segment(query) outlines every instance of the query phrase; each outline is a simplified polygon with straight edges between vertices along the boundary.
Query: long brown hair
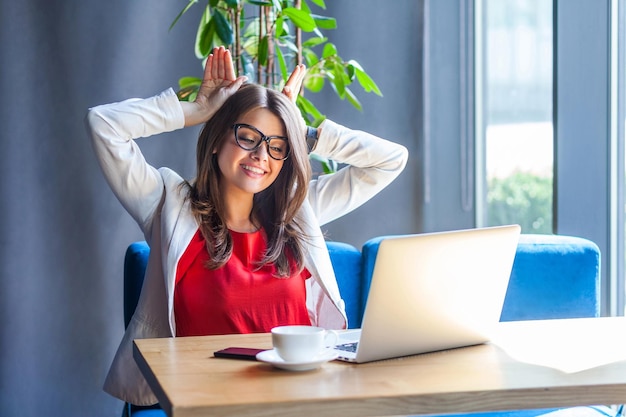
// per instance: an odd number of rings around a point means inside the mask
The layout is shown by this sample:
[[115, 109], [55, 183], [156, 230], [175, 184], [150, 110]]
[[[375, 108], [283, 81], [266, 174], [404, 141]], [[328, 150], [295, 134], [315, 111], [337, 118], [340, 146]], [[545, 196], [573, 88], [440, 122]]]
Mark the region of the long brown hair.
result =
[[[190, 185], [189, 194], [192, 212], [199, 222], [209, 255], [209, 268], [216, 269], [225, 264], [232, 254], [232, 240], [224, 218], [225, 209], [220, 186], [221, 175], [214, 150], [220, 150], [225, 141], [233, 135], [232, 127], [242, 115], [254, 109], [261, 108], [268, 109], [282, 121], [288, 138], [291, 151], [274, 183], [254, 196], [251, 220], [263, 228], [267, 237], [267, 249], [259, 266], [274, 262], [279, 277], [287, 277], [302, 270], [305, 235], [296, 221], [295, 217], [306, 197], [311, 176], [311, 169], [300, 116], [296, 107], [288, 98], [281, 93], [258, 85], [246, 84], [233, 94], [204, 126], [200, 134], [197, 145], [197, 177]], [[297, 269], [293, 271], [286, 254], [290, 253]]]

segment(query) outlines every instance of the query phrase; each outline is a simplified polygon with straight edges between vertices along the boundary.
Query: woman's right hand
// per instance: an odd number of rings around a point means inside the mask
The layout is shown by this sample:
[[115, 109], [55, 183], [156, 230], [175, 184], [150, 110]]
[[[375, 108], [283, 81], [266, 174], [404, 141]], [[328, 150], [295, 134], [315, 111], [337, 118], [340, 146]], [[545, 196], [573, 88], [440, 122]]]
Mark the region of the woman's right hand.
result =
[[236, 78], [230, 51], [221, 46], [214, 48], [212, 53], [208, 57], [204, 73], [203, 79], [196, 98], [194, 102], [181, 102], [185, 119], [185, 126], [187, 127], [204, 123], [210, 119], [231, 95], [235, 93], [248, 78], [244, 76]]

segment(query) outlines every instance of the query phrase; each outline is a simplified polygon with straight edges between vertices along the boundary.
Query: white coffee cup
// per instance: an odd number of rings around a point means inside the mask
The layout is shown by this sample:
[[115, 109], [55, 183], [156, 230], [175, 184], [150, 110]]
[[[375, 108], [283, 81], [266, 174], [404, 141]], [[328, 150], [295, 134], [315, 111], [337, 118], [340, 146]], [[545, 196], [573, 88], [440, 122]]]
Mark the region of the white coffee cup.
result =
[[302, 362], [313, 359], [317, 355], [321, 353], [326, 349], [336, 344], [338, 339], [337, 332], [319, 327], [300, 325], [277, 326], [271, 329], [273, 347], [280, 358], [287, 362]]

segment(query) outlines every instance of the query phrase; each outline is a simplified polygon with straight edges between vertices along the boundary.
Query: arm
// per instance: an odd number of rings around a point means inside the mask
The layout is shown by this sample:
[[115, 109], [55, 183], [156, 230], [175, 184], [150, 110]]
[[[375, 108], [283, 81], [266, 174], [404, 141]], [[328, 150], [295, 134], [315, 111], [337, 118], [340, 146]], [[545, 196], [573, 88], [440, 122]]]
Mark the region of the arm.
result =
[[106, 178], [113, 191], [124, 207], [139, 224], [144, 232], [161, 200], [163, 192], [163, 181], [158, 171], [146, 162], [134, 139], [145, 137], [206, 122], [239, 87], [245, 81], [245, 77], [235, 78], [230, 53], [223, 48], [216, 48], [208, 58], [203, 81], [195, 102], [179, 102], [173, 90], [169, 89], [158, 96], [143, 100], [135, 99], [96, 107], [89, 110], [86, 121], [96, 155]]
[[140, 100], [135, 99], [94, 107], [89, 110], [86, 119], [87, 126], [98, 161], [106, 180], [119, 201], [144, 231], [161, 199], [163, 191], [163, 181], [158, 171], [146, 162], [134, 139], [149, 136], [182, 128], [184, 124], [184, 117], [176, 95], [172, 89], [168, 89], [159, 95], [151, 98]]
[[[403, 146], [361, 131], [351, 130], [326, 119], [317, 129], [318, 140], [314, 145], [313, 150], [316, 154], [348, 165], [336, 173], [319, 177], [310, 184], [308, 199], [314, 210], [321, 225], [325, 224], [342, 216], [355, 209], [370, 199], [393, 181], [404, 170], [408, 157], [408, 150]], [[295, 103], [307, 70], [304, 65], [298, 65], [287, 80], [283, 93]], [[304, 132], [307, 128], [303, 119], [301, 128]]]
[[352, 130], [326, 119], [318, 130], [320, 135], [314, 152], [319, 155], [347, 165], [336, 173], [320, 176], [310, 184], [309, 195], [309, 200], [321, 224], [325, 224], [346, 214], [368, 201], [388, 185], [401, 173], [405, 166], [408, 158], [408, 151], [404, 146], [377, 137], [368, 133], [356, 130]]

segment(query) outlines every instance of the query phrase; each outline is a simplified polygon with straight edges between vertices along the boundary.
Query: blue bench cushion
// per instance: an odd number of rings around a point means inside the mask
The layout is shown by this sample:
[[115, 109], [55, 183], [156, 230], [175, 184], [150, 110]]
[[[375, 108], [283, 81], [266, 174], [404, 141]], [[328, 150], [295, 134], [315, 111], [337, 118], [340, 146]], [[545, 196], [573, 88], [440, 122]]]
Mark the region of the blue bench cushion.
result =
[[161, 409], [149, 409], [147, 410], [139, 410], [132, 413], [130, 417], [167, 417], [165, 412]]
[[596, 244], [586, 239], [575, 237], [556, 235], [521, 235], [501, 316], [501, 321], [594, 317], [600, 315], [600, 251]]
[[327, 245], [341, 295], [345, 303], [345, 305], [349, 328], [359, 328], [362, 320], [362, 315], [363, 307], [361, 294], [363, 290], [362, 286], [361, 273], [362, 269], [361, 262], [361, 252], [356, 248], [346, 243], [328, 241]]
[[[341, 294], [346, 304], [346, 310], [349, 326], [354, 329], [360, 326], [363, 307], [361, 299], [362, 290], [361, 281], [361, 252], [356, 248], [346, 243], [328, 241], [327, 245]], [[148, 260], [150, 249], [145, 241], [139, 241], [131, 244], [127, 249], [124, 262], [124, 314], [125, 326], [127, 326], [135, 310], [139, 297]]]
[[146, 268], [150, 251], [148, 244], [144, 241], [139, 241], [130, 244], [126, 251], [124, 262], [124, 315], [125, 327], [127, 327], [131, 319], [134, 312], [140, 295]]
[[[596, 244], [584, 238], [556, 235], [524, 234], [520, 236], [509, 284], [500, 320], [505, 321], [547, 319], [593, 317], [599, 316], [600, 312], [600, 251]], [[365, 306], [379, 244], [386, 236], [369, 239], [362, 247], [363, 265], [363, 282], [362, 305]]]

